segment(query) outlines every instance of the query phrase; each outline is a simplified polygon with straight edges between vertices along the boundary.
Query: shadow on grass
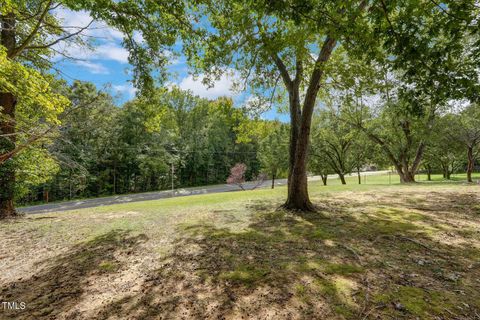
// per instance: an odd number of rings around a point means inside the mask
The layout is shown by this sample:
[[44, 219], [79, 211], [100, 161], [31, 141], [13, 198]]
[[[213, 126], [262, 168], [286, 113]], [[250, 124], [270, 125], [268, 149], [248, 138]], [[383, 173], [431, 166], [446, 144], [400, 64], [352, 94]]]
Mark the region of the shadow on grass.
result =
[[25, 310], [0, 310], [0, 319], [56, 319], [59, 314], [69, 310], [79, 302], [85, 287], [89, 285], [88, 280], [89, 276], [96, 275], [106, 272], [112, 272], [122, 267], [114, 256], [135, 249], [140, 243], [146, 240], [145, 235], [131, 236], [126, 231], [114, 230], [78, 245], [69, 250], [67, 254], [57, 257], [48, 261], [48, 266], [30, 278], [20, 280], [0, 289], [0, 301], [8, 301], [25, 302], [26, 306]]
[[[321, 212], [298, 215], [276, 209], [279, 204], [266, 201], [251, 202], [246, 208], [252, 212], [252, 223], [241, 232], [208, 224], [190, 224], [177, 228], [178, 239], [168, 253], [140, 284], [142, 289], [95, 308], [95, 319], [346, 319], [480, 319], [480, 281], [480, 236], [473, 230], [466, 239], [465, 231], [447, 223], [450, 216], [461, 216], [464, 221], [480, 219], [472, 208], [478, 207], [478, 198], [441, 192], [432, 192], [420, 199], [416, 193], [403, 192], [401, 197], [391, 198], [377, 194], [360, 202], [339, 196], [322, 200]], [[34, 276], [1, 289], [0, 301], [27, 301], [27, 310], [0, 314], [23, 319], [56, 319], [73, 309], [81, 300], [90, 279], [104, 272], [116, 272], [123, 267], [116, 258], [120, 254], [139, 249], [146, 236], [132, 236], [122, 231], [113, 231], [75, 247], [66, 254], [53, 259], [45, 269]], [[233, 224], [237, 219], [235, 210], [216, 211]], [[70, 313], [71, 319], [85, 319], [84, 315]], [[438, 241], [449, 233], [452, 241]]]
[[[127, 315], [136, 319], [178, 318], [193, 319], [251, 318], [284, 319], [476, 319], [479, 307], [478, 278], [480, 274], [475, 265], [480, 255], [479, 249], [447, 245], [434, 241], [417, 222], [422, 220], [407, 210], [393, 209], [357, 216], [325, 201], [322, 213], [308, 213], [300, 216], [273, 209], [277, 205], [262, 202], [252, 205], [257, 217], [247, 230], [240, 232], [217, 228], [211, 225], [191, 225], [178, 230], [181, 235], [173, 250], [162, 262], [162, 266], [145, 281], [141, 293], [125, 297], [105, 307], [99, 314], [99, 318], [121, 318]], [[362, 210], [352, 202], [343, 206]]]

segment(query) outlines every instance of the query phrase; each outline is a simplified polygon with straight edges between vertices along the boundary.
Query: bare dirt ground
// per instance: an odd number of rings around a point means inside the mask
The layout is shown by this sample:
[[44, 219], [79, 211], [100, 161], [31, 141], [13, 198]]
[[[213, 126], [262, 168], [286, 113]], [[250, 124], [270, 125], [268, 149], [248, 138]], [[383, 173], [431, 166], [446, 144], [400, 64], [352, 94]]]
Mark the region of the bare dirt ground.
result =
[[253, 192], [216, 200], [183, 200], [185, 206], [179, 203], [116, 207], [41, 216], [31, 216], [1, 223], [0, 286], [0, 301], [26, 302], [26, 310], [0, 310], [1, 319], [480, 319], [480, 191], [478, 186], [420, 186], [392, 187], [332, 192], [312, 192], [320, 212], [297, 215], [277, 209], [283, 195], [265, 197], [266, 191]]

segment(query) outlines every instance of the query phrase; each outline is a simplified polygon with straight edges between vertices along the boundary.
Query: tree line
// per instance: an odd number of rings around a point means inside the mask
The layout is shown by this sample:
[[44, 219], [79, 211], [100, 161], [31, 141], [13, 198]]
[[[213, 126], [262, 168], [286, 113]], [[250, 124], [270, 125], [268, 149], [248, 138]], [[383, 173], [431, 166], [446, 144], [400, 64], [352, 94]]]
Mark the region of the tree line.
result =
[[[177, 88], [159, 89], [152, 96], [136, 98], [120, 107], [115, 105], [112, 97], [107, 93], [98, 90], [93, 84], [76, 81], [63, 89], [72, 103], [60, 117], [62, 125], [46, 148], [53, 164], [47, 173], [43, 167], [44, 179], [38, 180], [39, 171], [31, 166], [17, 168], [22, 174], [16, 194], [17, 202], [48, 201], [168, 189], [173, 186], [177, 188], [225, 183], [231, 168], [239, 162], [246, 166], [245, 178], [252, 181], [260, 172], [267, 171], [281, 177], [285, 175], [285, 165], [275, 154], [282, 151], [272, 140], [282, 141], [284, 145], [288, 132], [287, 126], [277, 121], [253, 120], [244, 108], [236, 108], [230, 98], [220, 98], [213, 100], [204, 99]], [[256, 127], [255, 139], [244, 128]]]

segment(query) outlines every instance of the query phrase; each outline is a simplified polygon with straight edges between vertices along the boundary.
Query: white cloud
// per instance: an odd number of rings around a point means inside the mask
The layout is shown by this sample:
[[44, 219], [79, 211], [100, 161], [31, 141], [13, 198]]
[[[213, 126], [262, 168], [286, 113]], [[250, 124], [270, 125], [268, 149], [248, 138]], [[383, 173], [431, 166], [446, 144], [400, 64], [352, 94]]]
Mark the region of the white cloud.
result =
[[82, 66], [86, 68], [90, 72], [94, 74], [109, 74], [109, 70], [106, 67], [99, 63], [95, 63], [87, 61], [76, 61], [75, 63], [80, 66]]
[[64, 58], [62, 57], [65, 56], [78, 60], [111, 60], [116, 61], [123, 64], [128, 63], [128, 58], [129, 54], [127, 50], [120, 46], [115, 43], [109, 43], [101, 44], [93, 48], [72, 44], [60, 43], [53, 47], [59, 53], [53, 58], [58, 59]]
[[[87, 11], [72, 11], [64, 8], [60, 8], [55, 11], [55, 15], [62, 21], [62, 26], [70, 32], [74, 32], [89, 25], [89, 28], [81, 32], [81, 36], [86, 40], [96, 40], [92, 47], [87, 47], [71, 42], [61, 42], [53, 47], [58, 52], [55, 59], [61, 59], [63, 55], [76, 59], [83, 60], [112, 60], [123, 64], [128, 63], [129, 52], [119, 44], [124, 35], [117, 29], [107, 26], [104, 22], [96, 20], [91, 24], [92, 18]], [[140, 39], [138, 34], [136, 38]]]
[[137, 91], [137, 89], [133, 87], [133, 85], [129, 83], [121, 85], [112, 85], [113, 90], [122, 95], [127, 95], [128, 98], [133, 98], [135, 95]]
[[127, 63], [129, 55], [128, 51], [124, 48], [117, 45], [113, 43], [108, 43], [106, 44], [97, 46], [94, 50], [94, 54], [97, 59], [104, 59], [113, 60], [122, 63]]
[[119, 40], [123, 39], [123, 33], [115, 28], [108, 26], [104, 21], [95, 20], [91, 25], [90, 23], [93, 19], [88, 12], [83, 10], [79, 11], [73, 11], [66, 8], [60, 7], [55, 12], [56, 17], [63, 21], [62, 24], [64, 28], [70, 29], [74, 30], [74, 29], [88, 26], [90, 24], [89, 28], [82, 33], [82, 35], [106, 40], [110, 41]]
[[234, 73], [222, 75], [218, 80], [214, 81], [212, 89], [201, 82], [205, 75], [201, 74], [198, 78], [195, 78], [191, 75], [190, 75], [183, 79], [181, 81], [178, 85], [178, 87], [184, 90], [190, 90], [194, 94], [204, 98], [215, 99], [222, 96], [226, 96], [231, 97], [237, 95], [233, 88], [235, 81], [237, 78]]

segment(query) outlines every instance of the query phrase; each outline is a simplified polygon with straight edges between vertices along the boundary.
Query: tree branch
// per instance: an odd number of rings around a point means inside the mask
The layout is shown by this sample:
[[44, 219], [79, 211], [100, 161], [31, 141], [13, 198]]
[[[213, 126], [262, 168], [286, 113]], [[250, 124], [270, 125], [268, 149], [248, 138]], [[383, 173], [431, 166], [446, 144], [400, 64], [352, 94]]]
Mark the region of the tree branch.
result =
[[91, 20], [87, 26], [81, 28], [75, 32], [68, 34], [60, 38], [59, 38], [52, 42], [44, 45], [30, 46], [24, 48], [28, 50], [35, 49], [45, 49], [50, 47], [62, 41], [64, 41], [79, 34], [85, 30], [89, 28], [89, 27], [94, 21], [95, 20]]
[[276, 53], [272, 53], [271, 56], [278, 69], [286, 87], [288, 91], [291, 91], [293, 83], [289, 74], [287, 68], [281, 58]]
[[8, 58], [13, 59], [24, 50], [33, 39], [34, 37], [37, 33], [45, 18], [49, 11], [50, 5], [52, 4], [52, 0], [49, 0], [46, 5], [41, 15], [40, 16], [38, 21], [34, 28], [23, 42], [23, 43], [13, 50], [13, 51]]

